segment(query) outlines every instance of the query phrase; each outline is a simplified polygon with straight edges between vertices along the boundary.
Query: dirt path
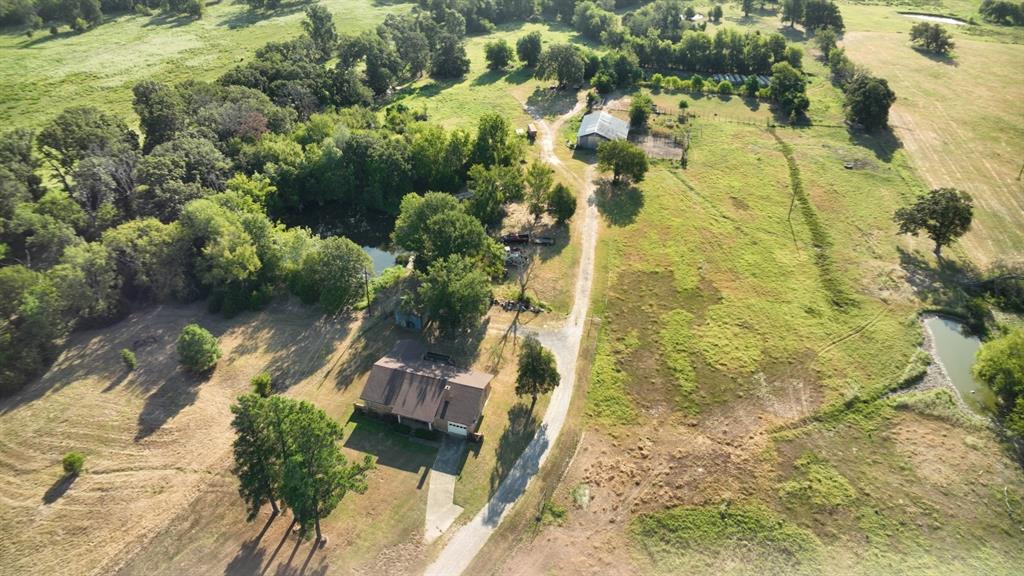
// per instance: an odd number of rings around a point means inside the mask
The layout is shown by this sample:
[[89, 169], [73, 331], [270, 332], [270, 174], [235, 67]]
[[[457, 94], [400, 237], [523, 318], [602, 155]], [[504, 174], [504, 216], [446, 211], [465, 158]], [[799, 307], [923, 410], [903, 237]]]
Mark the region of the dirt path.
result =
[[[591, 165], [586, 171], [585, 180], [579, 187], [586, 206], [582, 212], [580, 265], [577, 274], [573, 308], [565, 323], [558, 329], [534, 331], [538, 338], [554, 353], [562, 380], [552, 395], [542, 422], [535, 435], [484, 508], [467, 524], [459, 528], [426, 571], [427, 575], [452, 576], [463, 573], [503, 519], [505, 513], [525, 491], [533, 477], [543, 464], [562, 429], [569, 409], [575, 382], [578, 355], [583, 335], [592, 287], [598, 223], [593, 181], [594, 169]], [[561, 124], [581, 110], [584, 105], [578, 101], [574, 108], [551, 123], [536, 119], [541, 133], [540, 146], [542, 158], [560, 172], [578, 182], [578, 178], [561, 168], [562, 163], [554, 151], [554, 141]]]

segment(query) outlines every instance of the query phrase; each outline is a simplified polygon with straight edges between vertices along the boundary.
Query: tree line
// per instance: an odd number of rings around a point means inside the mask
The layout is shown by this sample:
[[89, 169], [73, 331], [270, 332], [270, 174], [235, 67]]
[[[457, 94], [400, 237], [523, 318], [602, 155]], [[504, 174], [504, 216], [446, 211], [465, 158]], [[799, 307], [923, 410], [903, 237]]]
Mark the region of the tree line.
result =
[[58, 34], [60, 26], [66, 26], [77, 32], [82, 32], [102, 24], [106, 15], [119, 13], [134, 12], [147, 15], [155, 11], [173, 15], [183, 15], [200, 18], [205, 10], [205, 0], [0, 0], [0, 25], [23, 25], [27, 27], [26, 34], [31, 38], [38, 30], [49, 28], [50, 34]]

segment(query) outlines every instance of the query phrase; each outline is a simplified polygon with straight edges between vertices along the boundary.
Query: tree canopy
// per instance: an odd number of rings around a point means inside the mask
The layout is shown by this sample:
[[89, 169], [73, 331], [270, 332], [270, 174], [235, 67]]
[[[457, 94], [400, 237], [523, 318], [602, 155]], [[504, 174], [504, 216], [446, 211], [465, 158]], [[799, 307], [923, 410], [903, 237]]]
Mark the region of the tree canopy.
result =
[[440, 330], [445, 333], [453, 333], [467, 330], [475, 327], [490, 306], [491, 294], [489, 278], [472, 260], [461, 255], [453, 255], [432, 263], [423, 277], [418, 293], [418, 297], [431, 322], [435, 322]]
[[973, 368], [974, 376], [989, 385], [996, 394], [999, 401], [999, 411], [1005, 425], [1018, 439], [1024, 439], [1024, 329], [1017, 328], [1004, 335], [984, 343], [978, 352]]
[[600, 144], [597, 149], [598, 166], [601, 171], [613, 171], [613, 182], [619, 182], [623, 177], [636, 181], [642, 181], [649, 167], [647, 155], [637, 146], [625, 140], [612, 140]]
[[896, 99], [896, 95], [890, 88], [886, 80], [860, 73], [846, 87], [845, 107], [848, 121], [852, 123], [861, 124], [868, 131], [886, 128], [888, 121], [889, 109]]
[[533, 335], [529, 335], [524, 338], [518, 362], [518, 368], [515, 391], [518, 396], [531, 395], [531, 413], [539, 395], [549, 393], [559, 385], [560, 379], [554, 355], [548, 350]]
[[941, 257], [941, 249], [956, 240], [970, 229], [973, 215], [973, 201], [970, 195], [965, 192], [950, 188], [934, 189], [920, 197], [910, 206], [902, 208], [896, 211], [894, 219], [899, 226], [899, 233], [916, 236], [923, 230], [935, 244], [934, 251], [937, 257]]
[[944, 55], [949, 53], [953, 49], [955, 45], [949, 32], [942, 26], [936, 23], [924, 22], [920, 22], [913, 25], [910, 32], [910, 38], [911, 42], [928, 52]]

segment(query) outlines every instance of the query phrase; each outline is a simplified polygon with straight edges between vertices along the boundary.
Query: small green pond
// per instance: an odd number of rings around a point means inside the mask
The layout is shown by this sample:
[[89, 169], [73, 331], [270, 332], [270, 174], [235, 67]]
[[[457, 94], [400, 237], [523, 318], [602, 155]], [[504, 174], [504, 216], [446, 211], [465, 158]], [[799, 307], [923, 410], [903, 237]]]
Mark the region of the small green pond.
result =
[[396, 264], [396, 254], [381, 248], [369, 246], [363, 246], [362, 248], [370, 257], [373, 262], [374, 276], [378, 276], [386, 269]]
[[976, 381], [972, 374], [971, 369], [981, 343], [978, 338], [965, 334], [962, 329], [962, 324], [950, 318], [939, 316], [929, 316], [923, 322], [932, 335], [936, 359], [942, 363], [948, 376], [964, 401], [971, 410], [982, 415], [991, 415], [995, 409], [995, 395], [988, 386]]

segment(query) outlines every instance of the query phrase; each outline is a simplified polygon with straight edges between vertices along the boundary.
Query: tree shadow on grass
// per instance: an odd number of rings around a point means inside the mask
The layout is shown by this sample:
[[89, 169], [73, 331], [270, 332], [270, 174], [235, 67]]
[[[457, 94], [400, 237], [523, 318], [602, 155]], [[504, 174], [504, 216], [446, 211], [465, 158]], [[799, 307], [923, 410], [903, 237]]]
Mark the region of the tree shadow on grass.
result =
[[79, 474], [66, 474], [58, 479], [44, 494], [42, 500], [44, 504], [52, 504], [63, 496], [70, 488], [77, 478]]
[[54, 34], [49, 34], [48, 32], [44, 35], [41, 30], [31, 38], [27, 39], [18, 46], [21, 48], [30, 48], [53, 41], [68, 38], [83, 33], [72, 30], [68, 30]]
[[902, 148], [902, 143], [890, 127], [885, 129], [869, 132], [851, 129], [849, 132], [850, 140], [855, 145], [871, 150], [878, 159], [886, 163], [890, 163], [896, 151]]
[[491, 70], [476, 77], [471, 84], [475, 86], [489, 85], [496, 82], [506, 75], [506, 70]]
[[528, 81], [534, 77], [535, 69], [529, 68], [524, 66], [520, 66], [505, 76], [505, 80], [507, 83], [519, 85]]
[[215, 368], [201, 374], [193, 374], [180, 370], [168, 377], [159, 388], [148, 395], [138, 417], [135, 441], [141, 441], [154, 433], [186, 407], [194, 403], [198, 396], [199, 386], [212, 375]]
[[626, 226], [633, 223], [644, 206], [644, 196], [639, 188], [631, 184], [613, 184], [609, 179], [603, 179], [598, 182], [595, 194], [597, 208], [604, 218], [613, 226]]
[[217, 25], [231, 29], [245, 28], [253, 25], [265, 20], [289, 15], [306, 10], [304, 9], [312, 3], [304, 1], [292, 2], [283, 4], [277, 8], [271, 10], [255, 9], [251, 9], [240, 11], [220, 21]]
[[917, 251], [909, 251], [898, 245], [897, 249], [901, 267], [906, 275], [906, 280], [913, 290], [916, 297], [925, 302], [939, 307], [954, 308], [962, 306], [970, 296], [961, 287], [978, 279], [982, 274], [972, 264], [944, 258], [937, 260], [929, 258]]
[[556, 116], [562, 115], [572, 110], [576, 103], [577, 92], [573, 90], [562, 90], [554, 88], [545, 88], [537, 87], [527, 99], [526, 106], [532, 115], [541, 117]]
[[502, 481], [506, 478], [517, 460], [534, 436], [540, 425], [540, 421], [537, 415], [530, 409], [529, 403], [517, 403], [510, 408], [508, 415], [509, 424], [498, 440], [496, 451], [497, 455], [495, 465], [490, 477], [490, 486], [489, 495], [494, 495]]
[[911, 48], [920, 55], [933, 61], [950, 66], [957, 67], [959, 66], [957, 59], [953, 56], [949, 54], [937, 54], [916, 46]]
[[756, 111], [760, 109], [761, 103], [759, 99], [755, 97], [750, 97], [744, 96], [740, 98], [744, 104], [752, 111]]

